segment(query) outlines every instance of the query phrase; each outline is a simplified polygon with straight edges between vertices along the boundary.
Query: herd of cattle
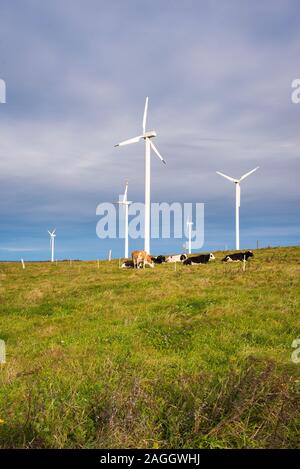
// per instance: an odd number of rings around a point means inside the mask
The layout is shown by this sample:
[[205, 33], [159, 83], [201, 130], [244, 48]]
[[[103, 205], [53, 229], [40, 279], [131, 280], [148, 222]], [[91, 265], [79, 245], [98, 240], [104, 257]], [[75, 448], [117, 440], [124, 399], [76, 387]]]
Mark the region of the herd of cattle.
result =
[[[169, 256], [165, 256], [161, 255], [154, 257], [150, 255], [144, 251], [132, 251], [132, 260], [128, 260], [124, 262], [120, 267], [125, 269], [136, 268], [142, 268], [148, 266], [153, 268], [155, 264], [172, 263], [179, 262], [185, 265], [193, 265], [206, 264], [211, 261], [215, 260], [215, 256], [211, 253], [207, 254], [203, 254], [195, 256], [189, 257], [185, 254], [181, 254]], [[245, 252], [240, 252], [226, 255], [222, 260], [224, 262], [233, 262], [246, 261], [255, 254], [251, 251], [247, 251]]]

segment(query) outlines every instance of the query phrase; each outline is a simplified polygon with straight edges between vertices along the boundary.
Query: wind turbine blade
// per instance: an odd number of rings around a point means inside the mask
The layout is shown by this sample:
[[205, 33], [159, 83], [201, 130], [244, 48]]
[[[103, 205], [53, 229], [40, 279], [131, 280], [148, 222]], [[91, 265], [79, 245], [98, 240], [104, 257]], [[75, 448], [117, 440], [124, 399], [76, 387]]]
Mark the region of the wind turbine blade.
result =
[[216, 171], [216, 173], [229, 180], [232, 182], [235, 182], [235, 179], [231, 177], [226, 175], [221, 172]]
[[250, 175], [258, 169], [260, 168], [258, 167], [255, 168], [249, 172], [243, 175], [239, 180], [240, 181], [241, 181]]
[[127, 201], [127, 197], [128, 187], [128, 183], [127, 181], [124, 194], [123, 199], [123, 203]]
[[49, 235], [51, 236], [51, 232], [48, 230]]
[[153, 150], [159, 158], [164, 164], [166, 164], [165, 160], [163, 158], [153, 143], [151, 139], [150, 141], [150, 145]]
[[139, 142], [143, 137], [143, 135], [141, 135], [136, 137], [135, 137], [121, 142], [115, 145], [115, 147], [120, 146], [122, 146], [130, 144]]
[[145, 135], [146, 127], [147, 120], [148, 104], [148, 99], [150, 98], [146, 97], [144, 112], [143, 118], [143, 122], [142, 126], [143, 128], [143, 132]]

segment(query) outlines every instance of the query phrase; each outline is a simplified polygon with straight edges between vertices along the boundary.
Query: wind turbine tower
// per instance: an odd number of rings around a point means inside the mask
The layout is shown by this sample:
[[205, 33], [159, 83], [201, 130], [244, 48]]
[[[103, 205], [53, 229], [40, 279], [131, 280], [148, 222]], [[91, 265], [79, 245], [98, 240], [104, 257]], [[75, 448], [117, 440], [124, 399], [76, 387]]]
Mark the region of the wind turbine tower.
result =
[[56, 233], [55, 235], [56, 230], [55, 228], [52, 232], [48, 231], [48, 232], [50, 236], [50, 242], [51, 258], [51, 262], [54, 262], [55, 246], [55, 241]]
[[190, 255], [192, 250], [191, 247], [192, 230], [192, 228], [193, 222], [189, 220], [191, 219], [188, 217], [187, 221], [188, 231], [188, 252]]
[[129, 257], [128, 246], [128, 216], [129, 206], [132, 202], [127, 200], [128, 186], [128, 182], [126, 182], [125, 191], [123, 197], [123, 199], [119, 201], [118, 202], [119, 205], [123, 205], [124, 209], [125, 220], [124, 221], [125, 225], [124, 229], [125, 235], [125, 244], [124, 257], [127, 259]]
[[240, 237], [239, 216], [239, 212], [241, 201], [241, 195], [240, 182], [246, 178], [258, 169], [260, 168], [258, 167], [257, 167], [245, 174], [240, 178], [236, 179], [225, 174], [217, 171], [217, 175], [218, 174], [227, 179], [235, 184], [235, 191], [236, 205], [235, 209], [236, 213], [236, 250], [240, 250]]
[[136, 143], [143, 139], [144, 139], [145, 143], [145, 187], [144, 230], [144, 250], [150, 255], [150, 239], [151, 235], [150, 231], [151, 227], [150, 223], [151, 203], [150, 191], [151, 185], [151, 148], [165, 165], [165, 161], [157, 149], [152, 140], [157, 134], [154, 130], [150, 131], [146, 131], [147, 118], [148, 108], [148, 96], [146, 99], [143, 118], [142, 127], [143, 134], [124, 141], [114, 146], [123, 146], [129, 144]]

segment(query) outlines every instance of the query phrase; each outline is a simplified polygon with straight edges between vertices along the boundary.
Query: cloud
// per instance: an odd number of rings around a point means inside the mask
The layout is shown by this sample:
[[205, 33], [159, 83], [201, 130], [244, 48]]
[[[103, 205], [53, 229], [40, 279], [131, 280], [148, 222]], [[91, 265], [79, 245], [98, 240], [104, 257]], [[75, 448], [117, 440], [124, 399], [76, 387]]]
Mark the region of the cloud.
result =
[[95, 208], [99, 202], [115, 200], [128, 178], [131, 200], [143, 200], [143, 144], [114, 149], [116, 142], [140, 133], [145, 95], [149, 95], [149, 126], [159, 132], [155, 143], [167, 161], [167, 167], [163, 167], [154, 155], [152, 163], [152, 196], [155, 201], [191, 200], [205, 202], [208, 220], [221, 219], [231, 210], [233, 191], [228, 182], [219, 180], [214, 171], [219, 170], [238, 176], [258, 165], [261, 169], [242, 185], [242, 203], [251, 219], [256, 214], [265, 213], [266, 224], [280, 210], [289, 214], [290, 220], [298, 216], [299, 132], [300, 107], [291, 103], [291, 81], [299, 75], [298, 63], [300, 35], [296, 19], [300, 8], [296, 1], [271, 1], [246, 3], [232, 0], [222, 3], [216, 1], [200, 2], [143, 2], [143, 9], [138, 1], [104, 3], [96, 1], [65, 0], [42, 4], [34, 0], [11, 2], [4, 0], [1, 7], [0, 58], [0, 74], [7, 84], [7, 103], [0, 106], [0, 180], [1, 186], [0, 213], [1, 233], [8, 238], [17, 232], [26, 239], [31, 227], [42, 232], [47, 224], [61, 223], [66, 231], [86, 229], [86, 238], [94, 236]]

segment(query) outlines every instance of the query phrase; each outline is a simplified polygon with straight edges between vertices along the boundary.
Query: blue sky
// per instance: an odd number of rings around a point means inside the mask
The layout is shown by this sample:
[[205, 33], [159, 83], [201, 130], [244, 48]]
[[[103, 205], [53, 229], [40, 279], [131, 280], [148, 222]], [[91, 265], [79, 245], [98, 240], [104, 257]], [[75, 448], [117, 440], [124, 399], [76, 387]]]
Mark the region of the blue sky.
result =
[[[7, 104], [0, 104], [0, 260], [49, 259], [48, 228], [57, 227], [57, 257], [91, 259], [106, 257], [111, 246], [115, 258], [123, 254], [123, 240], [99, 240], [96, 235], [96, 208], [99, 203], [116, 200], [123, 189], [125, 180], [129, 179], [129, 199], [143, 202], [144, 175], [143, 145], [134, 145], [115, 150], [114, 143], [140, 133], [145, 96], [149, 95], [149, 125], [159, 133], [155, 142], [168, 163], [164, 168], [155, 157], [152, 164], [152, 197], [154, 201], [204, 202], [205, 206], [205, 250], [232, 248], [234, 244], [234, 187], [216, 174], [217, 169], [236, 177], [259, 165], [260, 169], [242, 184], [241, 229], [241, 248], [255, 247], [258, 239], [261, 246], [299, 244], [300, 226], [299, 190], [300, 106], [291, 102], [291, 81], [300, 77], [299, 57], [300, 53], [299, 2], [286, 0], [234, 1], [149, 1], [53, 0], [49, 3], [35, 0], [0, 0], [0, 78], [6, 80]], [[183, 240], [155, 241], [152, 245], [154, 254], [181, 251]], [[133, 241], [129, 248], [139, 247], [139, 242]]]

